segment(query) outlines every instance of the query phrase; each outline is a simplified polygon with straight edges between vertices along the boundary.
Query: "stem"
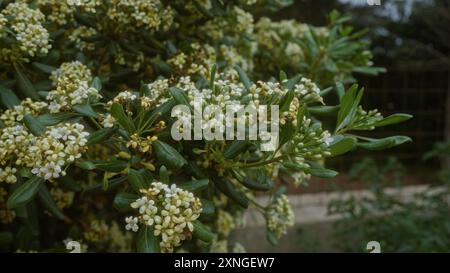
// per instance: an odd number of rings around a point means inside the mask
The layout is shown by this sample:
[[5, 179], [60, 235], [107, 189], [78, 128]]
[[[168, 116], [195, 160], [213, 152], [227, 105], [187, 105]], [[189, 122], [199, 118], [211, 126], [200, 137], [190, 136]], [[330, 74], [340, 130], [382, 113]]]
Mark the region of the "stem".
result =
[[261, 166], [266, 165], [271, 163], [276, 162], [285, 157], [287, 156], [285, 155], [281, 155], [283, 156], [280, 156], [273, 158], [269, 160], [259, 162], [244, 164], [236, 164], [232, 165], [233, 167], [248, 168]]

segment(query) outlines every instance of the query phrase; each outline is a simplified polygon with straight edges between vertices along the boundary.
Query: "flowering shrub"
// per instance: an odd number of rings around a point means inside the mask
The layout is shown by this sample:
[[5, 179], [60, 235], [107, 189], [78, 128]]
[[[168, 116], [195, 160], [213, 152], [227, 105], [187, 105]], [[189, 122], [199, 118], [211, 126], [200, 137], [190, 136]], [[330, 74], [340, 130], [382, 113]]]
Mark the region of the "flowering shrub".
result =
[[[232, 229], [243, 225], [241, 215], [251, 205], [267, 218], [267, 237], [273, 245], [294, 223], [294, 216], [284, 189], [278, 180], [279, 175], [290, 175], [295, 186], [301, 185], [312, 176], [331, 178], [338, 173], [325, 167], [326, 160], [357, 148], [376, 150], [392, 147], [408, 141], [408, 137], [396, 136], [380, 139], [357, 136], [356, 132], [405, 121], [410, 115], [400, 114], [384, 117], [375, 110], [366, 112], [360, 105], [363, 90], [356, 85], [344, 86], [354, 81], [353, 72], [375, 74], [383, 70], [371, 66], [371, 55], [361, 33], [353, 33], [352, 28], [344, 25], [348, 18], [332, 12], [328, 26], [315, 27], [291, 20], [275, 22], [265, 17], [255, 19], [250, 11], [259, 12], [278, 9], [289, 4], [286, 0], [199, 1], [125, 0], [103, 1], [18, 0], [0, 3], [0, 99], [2, 106], [0, 117], [0, 246], [7, 251], [64, 251], [64, 244], [73, 240], [79, 241], [82, 251], [132, 251], [149, 252], [198, 251], [245, 251], [240, 244], [233, 245], [226, 241]], [[176, 105], [194, 109], [199, 98], [202, 106], [215, 105], [221, 110], [240, 106], [278, 106], [279, 112], [267, 110], [265, 114], [280, 122], [278, 144], [271, 150], [263, 149], [263, 139], [174, 139], [173, 132], [189, 136], [193, 128], [186, 126], [192, 119], [188, 116], [174, 118]], [[213, 129], [216, 135], [224, 134], [225, 126], [217, 114], [200, 128]], [[268, 204], [258, 204], [254, 195], [263, 191], [271, 197]], [[247, 122], [245, 117], [231, 120], [238, 124]]]

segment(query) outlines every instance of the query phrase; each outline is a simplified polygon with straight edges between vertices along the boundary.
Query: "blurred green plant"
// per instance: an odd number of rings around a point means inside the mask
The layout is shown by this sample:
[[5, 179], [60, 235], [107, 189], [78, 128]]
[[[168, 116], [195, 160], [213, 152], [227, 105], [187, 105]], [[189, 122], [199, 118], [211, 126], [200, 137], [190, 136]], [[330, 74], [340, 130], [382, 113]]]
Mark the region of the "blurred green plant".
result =
[[[381, 245], [381, 252], [450, 252], [450, 208], [449, 203], [450, 187], [449, 170], [442, 170], [439, 174], [439, 183], [432, 184], [419, 193], [414, 194], [410, 200], [401, 199], [401, 191], [406, 170], [396, 158], [389, 158], [385, 164], [379, 164], [372, 159], [368, 158], [354, 165], [349, 173], [350, 180], [366, 183], [372, 195], [357, 199], [353, 197], [333, 200], [328, 205], [329, 214], [343, 216], [335, 224], [336, 231], [334, 235], [336, 248], [351, 252], [359, 252], [366, 251], [366, 244], [370, 241], [378, 241]], [[449, 144], [441, 144], [424, 157], [441, 156], [448, 155], [448, 150], [441, 149]]]

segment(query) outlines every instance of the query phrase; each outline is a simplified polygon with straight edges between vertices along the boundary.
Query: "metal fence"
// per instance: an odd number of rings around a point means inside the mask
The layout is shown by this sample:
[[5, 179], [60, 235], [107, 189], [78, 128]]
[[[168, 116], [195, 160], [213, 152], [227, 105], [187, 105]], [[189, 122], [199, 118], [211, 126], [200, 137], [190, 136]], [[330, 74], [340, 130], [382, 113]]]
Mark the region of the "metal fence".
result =
[[[439, 161], [422, 161], [423, 155], [432, 148], [434, 143], [444, 139], [445, 117], [445, 105], [447, 93], [449, 89], [449, 72], [442, 70], [407, 70], [389, 69], [388, 72], [375, 77], [363, 76], [358, 78], [359, 84], [365, 87], [365, 94], [363, 102], [365, 109], [376, 108], [385, 116], [398, 112], [413, 114], [414, 118], [402, 124], [379, 128], [375, 131], [367, 134], [372, 137], [383, 137], [393, 135], [406, 135], [412, 138], [413, 142], [389, 150], [378, 152], [370, 152], [371, 157], [382, 159], [388, 156], [394, 156], [400, 159], [405, 165], [417, 167], [432, 168], [439, 166]], [[346, 170], [350, 165], [368, 154], [364, 150], [351, 153], [334, 163], [342, 171]]]

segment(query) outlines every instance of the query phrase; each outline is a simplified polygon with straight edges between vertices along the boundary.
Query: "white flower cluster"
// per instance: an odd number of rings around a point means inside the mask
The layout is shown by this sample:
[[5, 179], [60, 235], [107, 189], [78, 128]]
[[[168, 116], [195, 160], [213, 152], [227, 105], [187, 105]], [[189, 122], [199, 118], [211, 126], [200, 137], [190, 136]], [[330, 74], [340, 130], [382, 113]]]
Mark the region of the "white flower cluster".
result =
[[104, 1], [100, 0], [67, 0], [63, 1], [59, 0], [37, 0], [37, 3], [41, 10], [46, 11], [48, 21], [54, 22], [60, 25], [64, 25], [75, 20], [73, 14], [76, 12], [77, 8], [84, 12], [90, 12], [95, 13], [95, 8], [100, 5]]
[[129, 91], [122, 91], [115, 96], [113, 100], [108, 102], [108, 104], [117, 103], [126, 103], [131, 102], [137, 99], [138, 98], [136, 95]]
[[194, 229], [192, 222], [198, 218], [202, 210], [201, 201], [190, 192], [178, 188], [175, 184], [169, 186], [160, 182], [153, 182], [150, 188], [145, 190], [141, 190], [143, 196], [131, 204], [132, 208], [137, 209], [139, 213], [138, 217], [131, 216], [126, 218], [126, 229], [136, 231], [139, 229], [139, 224], [153, 227], [155, 236], [161, 236], [160, 248], [165, 252], [173, 252], [174, 248], [180, 246], [182, 241], [187, 240]]
[[48, 106], [46, 102], [33, 101], [29, 98], [25, 98], [27, 99], [22, 100], [20, 104], [15, 106], [11, 109], [7, 109], [5, 112], [0, 115], [0, 120], [7, 126], [12, 126], [18, 122], [21, 122], [25, 114], [36, 115], [40, 113]]
[[91, 74], [88, 68], [78, 61], [73, 61], [75, 62], [63, 63], [60, 68], [52, 72], [50, 78], [56, 87], [57, 88], [49, 92], [46, 98], [50, 103], [48, 108], [52, 113], [61, 112], [59, 111], [70, 109], [73, 105], [86, 103], [91, 98], [97, 98], [101, 97], [97, 89], [93, 87], [89, 87], [88, 82], [92, 80]]
[[135, 30], [140, 28], [144, 28], [148, 30], [153, 29], [160, 29], [166, 30], [171, 26], [173, 19], [173, 10], [168, 6], [164, 7], [160, 0], [112, 0], [111, 5], [107, 12], [107, 15], [109, 19], [117, 23], [117, 25], [126, 27], [129, 30]]
[[294, 38], [298, 38], [303, 37], [308, 30], [308, 26], [305, 24], [301, 24], [294, 20], [284, 20], [277, 22], [272, 21], [266, 17], [262, 17], [255, 26], [257, 38], [259, 43], [265, 47], [271, 49], [277, 46], [284, 41], [288, 41]]
[[16, 125], [11, 127], [7, 127], [0, 130], [0, 166], [10, 164], [32, 168], [31, 172], [47, 180], [49, 180], [65, 175], [64, 166], [73, 162], [88, 148], [86, 146], [88, 133], [84, 131], [84, 127], [80, 124], [63, 124], [51, 127], [40, 136], [35, 136], [31, 134], [21, 125]]
[[114, 117], [110, 114], [106, 114], [102, 120], [101, 122], [102, 126], [106, 128], [110, 128], [113, 127], [116, 121]]
[[73, 61], [71, 62], [66, 62], [62, 64], [59, 68], [55, 70], [51, 73], [50, 80], [52, 80], [54, 86], [56, 86], [60, 83], [67, 82], [71, 82], [82, 81], [91, 82], [92, 78], [91, 71], [83, 64], [79, 61]]
[[75, 46], [77, 48], [81, 50], [94, 50], [95, 48], [95, 43], [85, 41], [85, 38], [91, 37], [97, 34], [97, 30], [91, 27], [84, 26], [80, 26], [80, 27], [75, 28], [68, 37], [68, 38]]
[[[22, 53], [24, 60], [28, 60], [27, 57], [33, 57], [38, 54], [46, 55], [51, 47], [49, 40], [49, 32], [43, 27], [42, 23], [44, 20], [44, 15], [37, 9], [32, 9], [24, 2], [12, 2], [1, 12], [2, 16], [2, 24], [6, 24], [4, 19], [7, 18], [9, 27], [13, 32], [18, 43], [18, 48]], [[14, 48], [10, 49], [14, 51]], [[16, 52], [10, 52], [13, 54]]]
[[231, 231], [235, 228], [235, 225], [234, 220], [232, 215], [224, 210], [220, 209], [219, 211], [218, 209], [216, 224], [216, 228], [217, 232], [225, 237], [229, 235]]
[[294, 88], [294, 91], [297, 97], [303, 101], [305, 103], [315, 102], [319, 102], [323, 103], [323, 99], [320, 95], [320, 90], [314, 82], [313, 82], [309, 79], [305, 78], [301, 78], [300, 83], [296, 84]]
[[5, 169], [0, 168], [0, 182], [12, 183], [16, 183], [17, 182], [17, 178], [15, 175], [15, 174], [17, 171], [17, 169], [13, 167], [8, 166], [4, 168]]
[[286, 234], [288, 228], [294, 226], [294, 214], [291, 207], [289, 200], [284, 194], [276, 198], [275, 202], [270, 205], [267, 209], [266, 213], [267, 225], [268, 229], [274, 233], [280, 239], [282, 235]]
[[38, 137], [33, 145], [27, 148], [34, 159], [34, 167], [31, 172], [49, 181], [51, 178], [57, 178], [66, 174], [63, 168], [68, 164], [73, 163], [76, 159], [80, 158], [82, 153], [87, 149], [87, 138], [90, 134], [84, 131], [84, 126], [76, 123], [72, 124], [67, 123], [61, 125], [53, 126], [43, 134], [43, 136]]
[[141, 106], [147, 109], [151, 107], [158, 107], [169, 99], [167, 98], [169, 87], [169, 83], [167, 79], [160, 79], [146, 85], [148, 92], [149, 93], [145, 96], [141, 98]]

